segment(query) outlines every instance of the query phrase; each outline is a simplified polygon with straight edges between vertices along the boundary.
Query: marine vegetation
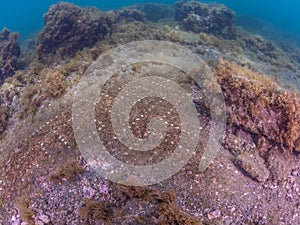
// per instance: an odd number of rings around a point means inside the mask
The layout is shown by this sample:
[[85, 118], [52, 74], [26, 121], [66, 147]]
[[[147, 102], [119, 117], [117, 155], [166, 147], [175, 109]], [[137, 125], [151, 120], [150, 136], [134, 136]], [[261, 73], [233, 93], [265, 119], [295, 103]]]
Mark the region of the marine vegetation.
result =
[[228, 39], [233, 39], [236, 35], [236, 29], [233, 23], [234, 17], [234, 12], [226, 7], [222, 5], [216, 4], [204, 4], [200, 2], [196, 1], [181, 1], [175, 3], [175, 19], [180, 22], [178, 23], [183, 30], [197, 32], [195, 33], [203, 32]]
[[18, 65], [18, 58], [20, 54], [20, 47], [18, 43], [18, 33], [11, 33], [7, 28], [3, 28], [3, 29], [0, 33], [0, 84], [3, 83], [4, 79], [14, 74], [14, 73], [17, 69]]
[[[5, 27], [0, 34], [0, 224], [127, 224], [134, 225], [175, 224], [179, 225], [222, 224], [298, 224], [300, 193], [300, 106], [299, 87], [300, 49], [291, 43], [281, 43], [247, 31], [235, 24], [235, 13], [224, 5], [203, 3], [196, 1], [179, 1], [172, 6], [152, 3], [134, 5], [108, 11], [101, 11], [92, 7], [83, 8], [69, 3], [61, 2], [50, 7], [44, 18], [44, 27], [36, 38], [27, 42], [27, 46], [20, 49], [17, 33], [12, 33]], [[209, 109], [202, 90], [190, 79], [178, 79], [176, 70], [166, 75], [174, 79], [187, 90], [196, 107], [203, 134], [200, 138], [195, 154], [185, 167], [176, 174], [160, 183], [145, 187], [131, 187], [113, 183], [98, 175], [86, 161], [79, 150], [74, 136], [72, 110], [73, 97], [78, 84], [93, 61], [102, 54], [118, 45], [141, 40], [156, 40], [169, 41], [182, 45], [202, 58], [211, 68], [223, 93], [227, 111], [226, 132], [219, 155], [205, 171], [199, 171], [198, 167], [212, 123]], [[95, 119], [100, 138], [108, 147], [111, 154], [126, 162], [136, 162], [138, 153], [132, 153], [121, 143], [117, 142], [111, 126], [109, 111], [113, 102], [109, 94], [107, 98], [99, 97], [95, 110]], [[151, 101], [146, 99], [133, 107], [130, 117], [133, 133], [140, 138], [146, 133], [148, 123], [152, 117], [148, 113]], [[113, 82], [107, 82], [104, 91], [117, 95], [128, 74], [132, 77], [139, 77], [144, 68], [144, 63], [136, 63], [117, 72]], [[176, 125], [181, 120], [167, 101], [159, 101], [152, 106], [156, 109], [155, 115], [162, 116], [172, 129], [177, 130], [169, 137], [180, 137]], [[174, 149], [176, 138], [166, 138], [160, 149], [163, 154], [144, 153], [141, 162], [151, 163], [153, 159], [166, 158]]]
[[37, 50], [40, 60], [44, 61], [49, 57], [54, 55], [62, 57], [66, 56], [74, 56], [75, 52], [91, 45], [104, 38], [110, 31], [109, 21], [105, 18], [104, 14], [93, 8], [81, 8], [72, 4], [66, 3], [61, 3], [52, 6], [44, 16], [44, 21], [45, 25], [44, 29], [40, 34], [38, 38], [38, 43]]

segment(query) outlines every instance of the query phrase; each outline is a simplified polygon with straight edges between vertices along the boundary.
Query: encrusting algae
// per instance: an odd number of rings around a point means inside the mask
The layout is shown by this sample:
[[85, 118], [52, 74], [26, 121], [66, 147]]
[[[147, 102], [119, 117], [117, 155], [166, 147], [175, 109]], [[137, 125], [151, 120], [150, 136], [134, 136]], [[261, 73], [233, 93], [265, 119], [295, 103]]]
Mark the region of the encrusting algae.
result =
[[249, 132], [262, 136], [285, 147], [286, 151], [290, 152], [294, 150], [298, 151], [297, 144], [300, 138], [300, 102], [299, 97], [296, 92], [289, 92], [283, 89], [270, 78], [265, 75], [252, 72], [249, 70], [241, 67], [234, 63], [220, 62], [215, 73], [222, 88], [227, 106], [228, 106], [229, 121], [233, 124], [242, 127]]
[[[0, 66], [5, 69], [0, 72], [0, 148], [2, 156], [0, 170], [0, 224], [19, 224], [23, 222], [30, 224], [167, 224], [187, 225], [210, 224], [297, 224], [298, 220], [294, 215], [299, 214], [300, 176], [299, 156], [300, 148], [300, 100], [298, 92], [288, 89], [280, 81], [280, 74], [299, 74], [300, 61], [295, 53], [300, 51], [296, 46], [290, 47], [267, 40], [260, 36], [248, 33], [234, 24], [234, 12], [222, 5], [201, 3], [194, 1], [181, 1], [172, 6], [152, 3], [137, 5], [107, 12], [101, 12], [94, 8], [83, 8], [67, 3], [61, 3], [51, 6], [44, 18], [44, 28], [39, 35], [37, 46], [30, 49], [31, 60], [21, 58], [16, 35], [5, 29], [0, 33]], [[128, 187], [109, 182], [92, 170], [81, 155], [75, 140], [72, 125], [72, 96], [78, 83], [91, 63], [104, 52], [120, 44], [149, 39], [175, 42], [192, 50], [209, 64], [223, 92], [228, 118], [226, 126], [226, 137], [222, 144], [223, 148], [214, 162], [203, 172], [197, 171], [205, 140], [199, 145], [195, 156], [181, 171], [161, 183], [147, 187]], [[200, 129], [207, 133], [210, 125], [209, 109], [200, 97], [194, 101], [201, 121], [205, 126]], [[96, 120], [107, 124], [108, 117], [100, 118], [108, 104], [104, 100], [97, 109]], [[135, 63], [129, 68], [132, 76], [140, 73], [143, 64]], [[135, 134], [140, 134], [147, 130], [147, 117], [140, 121], [144, 128], [134, 127]], [[190, 85], [202, 94], [189, 79], [183, 84]], [[146, 100], [134, 113], [141, 112]], [[163, 9], [164, 14], [152, 13]], [[171, 145], [163, 149], [173, 149]], [[126, 159], [125, 154], [119, 158]], [[99, 135], [110, 136], [106, 133]], [[169, 115], [176, 117], [175, 113]]]

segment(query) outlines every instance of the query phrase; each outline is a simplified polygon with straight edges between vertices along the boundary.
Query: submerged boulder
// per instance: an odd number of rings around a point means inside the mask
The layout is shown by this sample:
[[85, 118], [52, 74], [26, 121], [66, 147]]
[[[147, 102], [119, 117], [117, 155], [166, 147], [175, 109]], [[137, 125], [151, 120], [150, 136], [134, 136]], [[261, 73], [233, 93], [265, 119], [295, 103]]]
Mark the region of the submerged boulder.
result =
[[18, 58], [20, 54], [20, 48], [17, 40], [18, 38], [18, 33], [12, 33], [6, 28], [4, 28], [0, 34], [0, 84], [8, 77], [13, 75], [17, 67], [18, 62]]
[[253, 52], [257, 54], [260, 58], [264, 59], [264, 57], [270, 57], [268, 58], [278, 59], [279, 57], [279, 50], [272, 41], [266, 40], [262, 37], [258, 35], [253, 35], [251, 36], [247, 36], [242, 38], [242, 44], [244, 47], [244, 48], [248, 49]]
[[6, 107], [2, 105], [1, 106], [1, 101], [0, 103], [0, 138], [1, 140], [1, 136], [5, 131], [8, 125], [8, 112], [7, 107]]
[[[296, 93], [285, 91], [271, 79], [262, 74], [256, 73], [232, 63], [222, 61], [219, 66], [216, 73], [219, 83], [222, 87], [225, 100], [228, 107], [229, 123], [234, 124], [251, 133], [265, 138], [274, 144], [277, 143], [287, 155], [294, 150], [299, 152], [300, 134], [300, 100]], [[264, 142], [265, 140], [260, 140]]]
[[110, 26], [104, 14], [95, 8], [81, 8], [75, 5], [67, 3], [61, 3], [51, 6], [49, 10], [44, 16], [44, 21], [45, 27], [38, 39], [38, 51], [39, 59], [46, 61], [51, 55], [62, 56], [73, 56], [77, 51], [89, 46], [102, 39], [110, 32]]
[[106, 16], [107, 18], [110, 22], [110, 24], [124, 24], [134, 22], [134, 21], [145, 22], [146, 18], [145, 15], [146, 14], [141, 11], [137, 9], [133, 8], [123, 8], [125, 9], [117, 10], [112, 10], [106, 13]]
[[162, 19], [172, 18], [174, 17], [174, 13], [172, 8], [169, 5], [160, 3], [153, 3], [149, 2], [149, 3], [140, 4], [136, 6], [136, 8], [144, 13], [145, 13], [146, 19], [149, 21], [153, 22], [157, 22]]
[[187, 31], [191, 31], [196, 33], [203, 32], [215, 35], [227, 39], [231, 39], [235, 38], [236, 34], [236, 29], [233, 24], [234, 18], [234, 12], [228, 8], [223, 5], [217, 4], [206, 4], [195, 1], [188, 1], [190, 2], [183, 1], [175, 3], [175, 19], [179, 22], [180, 28]]

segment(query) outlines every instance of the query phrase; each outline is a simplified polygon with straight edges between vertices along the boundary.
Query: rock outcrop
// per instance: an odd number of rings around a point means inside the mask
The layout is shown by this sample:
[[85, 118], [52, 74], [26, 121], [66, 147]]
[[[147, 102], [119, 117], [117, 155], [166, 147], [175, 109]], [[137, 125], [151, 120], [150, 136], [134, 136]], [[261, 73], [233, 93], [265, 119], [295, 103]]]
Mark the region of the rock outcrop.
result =
[[45, 26], [38, 39], [38, 51], [39, 59], [46, 62], [50, 55], [63, 56], [73, 56], [77, 51], [90, 46], [102, 39], [110, 32], [110, 27], [105, 17], [105, 15], [95, 8], [81, 8], [72, 4], [66, 3], [58, 3], [60, 4], [53, 5], [44, 16], [44, 22]]
[[196, 33], [203, 32], [228, 39], [233, 39], [236, 35], [236, 29], [233, 24], [234, 18], [234, 12], [228, 8], [222, 5], [218, 4], [206, 4], [195, 1], [188, 1], [190, 2], [183, 1], [175, 3], [175, 19], [179, 22], [180, 28], [187, 31], [191, 31]]
[[18, 58], [20, 54], [20, 49], [17, 39], [18, 41], [18, 33], [12, 33], [6, 28], [4, 28], [0, 34], [0, 84], [8, 77], [13, 75], [17, 68], [18, 64]]

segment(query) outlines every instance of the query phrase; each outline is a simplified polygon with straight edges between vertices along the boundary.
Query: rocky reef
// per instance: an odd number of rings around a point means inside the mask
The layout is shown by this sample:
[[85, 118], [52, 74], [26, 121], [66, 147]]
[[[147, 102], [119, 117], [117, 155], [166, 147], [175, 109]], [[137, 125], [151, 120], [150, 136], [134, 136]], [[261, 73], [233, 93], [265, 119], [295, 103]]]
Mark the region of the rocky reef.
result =
[[61, 3], [52, 6], [44, 16], [44, 22], [45, 26], [38, 38], [38, 45], [37, 47], [40, 60], [46, 61], [48, 57], [54, 56], [58, 57], [69, 56], [74, 56], [75, 52], [91, 45], [104, 38], [110, 31], [110, 27], [109, 22], [101, 12], [94, 8], [83, 8], [67, 3]]
[[0, 36], [0, 84], [8, 77], [12, 75], [13, 75], [17, 68], [18, 64], [18, 58], [20, 55], [20, 47], [18, 43], [18, 33], [12, 33], [6, 28], [5, 28], [1, 31]]
[[110, 11], [106, 14], [109, 19], [112, 25], [113, 24], [127, 24], [135, 21], [144, 22], [145, 22], [146, 18], [145, 16], [147, 16], [143, 12], [137, 9], [133, 8], [125, 8], [121, 10], [114, 10]]
[[[299, 134], [300, 124], [300, 100], [296, 93], [290, 93], [282, 89], [271, 79], [262, 74], [256, 73], [241, 67], [237, 65], [221, 61], [216, 72], [223, 91], [227, 107], [228, 117], [228, 123], [230, 130], [224, 145], [234, 156], [238, 165], [252, 178], [261, 182], [270, 179], [277, 180], [277, 181], [286, 179], [296, 164], [294, 153], [299, 152], [299, 148], [300, 138]], [[287, 165], [281, 159], [286, 158]]]
[[3, 134], [7, 127], [8, 123], [7, 108], [3, 106], [0, 109], [0, 116], [1, 114], [0, 121], [0, 137]]
[[[5, 28], [0, 35], [1, 64], [7, 73], [1, 75], [3, 80], [0, 89], [0, 224], [126, 224], [130, 225], [157, 224], [197, 225], [206, 224], [299, 224], [300, 170], [300, 102], [299, 91], [291, 88], [290, 84], [299, 84], [300, 73], [299, 48], [290, 44], [280, 44], [236, 28], [233, 22], [234, 12], [224, 6], [193, 1], [176, 2], [174, 7], [151, 3], [127, 7], [117, 10], [101, 12], [94, 8], [83, 8], [67, 3], [54, 4], [44, 16], [45, 26], [37, 38], [38, 43], [26, 68], [18, 68], [17, 64], [20, 51], [17, 42], [17, 34], [12, 34]], [[223, 92], [227, 115], [226, 131], [220, 154], [205, 171], [200, 172], [198, 168], [206, 138], [201, 137], [195, 156], [176, 174], [160, 183], [145, 187], [129, 187], [113, 183], [98, 175], [83, 158], [75, 140], [72, 121], [72, 104], [77, 85], [94, 60], [104, 52], [118, 45], [140, 40], [158, 40], [175, 42], [194, 52], [209, 65]], [[108, 112], [112, 103], [112, 98], [128, 80], [126, 74], [139, 77], [144, 65], [137, 63], [121, 69], [119, 78], [107, 83], [105, 87], [109, 97], [100, 97], [95, 110], [95, 118], [99, 136], [114, 148], [108, 150], [122, 161], [136, 162], [138, 154], [126, 150], [120, 154], [124, 146], [115, 140]], [[188, 90], [197, 110], [203, 133], [208, 133], [211, 123], [210, 112], [201, 89], [188, 79], [178, 83]], [[143, 113], [139, 120], [131, 120], [135, 136], [143, 134], [149, 121], [147, 104], [142, 102], [131, 111], [131, 117]], [[175, 113], [168, 111], [168, 105], [157, 103], [156, 112], [159, 116], [172, 117], [174, 122], [179, 121]], [[154, 158], [162, 159], [174, 145], [170, 142], [164, 142], [162, 155], [149, 158], [143, 152], [141, 162], [149, 163]], [[177, 72], [172, 70], [171, 76], [176, 76]]]
[[[237, 82], [239, 78], [227, 77], [224, 76], [235, 66], [230, 66], [218, 71], [221, 80], [219, 82], [222, 84], [223, 92], [227, 101], [227, 105], [230, 105], [229, 114], [231, 116], [230, 121], [235, 124], [238, 121], [237, 125], [248, 131], [249, 131], [263, 137], [268, 137], [271, 142], [280, 144], [283, 148], [287, 149], [283, 152], [299, 151], [300, 136], [298, 135], [300, 132], [300, 106], [296, 95], [279, 89], [273, 81], [266, 78], [264, 79], [263, 75], [255, 76], [256, 81], [251, 82], [247, 79], [252, 79], [255, 74], [243, 69], [236, 69], [239, 75], [242, 76], [239, 81], [246, 87], [247, 85], [247, 91], [245, 91], [241, 88], [231, 88], [233, 82]], [[243, 100], [240, 102], [241, 95]], [[238, 95], [238, 99], [234, 97]]]
[[179, 23], [181, 28], [187, 31], [192, 31], [197, 33], [202, 32], [215, 35], [227, 39], [233, 39], [236, 35], [236, 29], [233, 23], [234, 19], [234, 12], [228, 8], [223, 5], [215, 4], [206, 4], [196, 1], [182, 1], [175, 3], [175, 18]]
[[169, 19], [174, 17], [174, 9], [168, 5], [164, 4], [152, 3], [144, 3], [146, 4], [141, 4], [136, 6], [136, 8], [144, 13], [147, 20], [153, 22], [158, 22], [163, 19]]

